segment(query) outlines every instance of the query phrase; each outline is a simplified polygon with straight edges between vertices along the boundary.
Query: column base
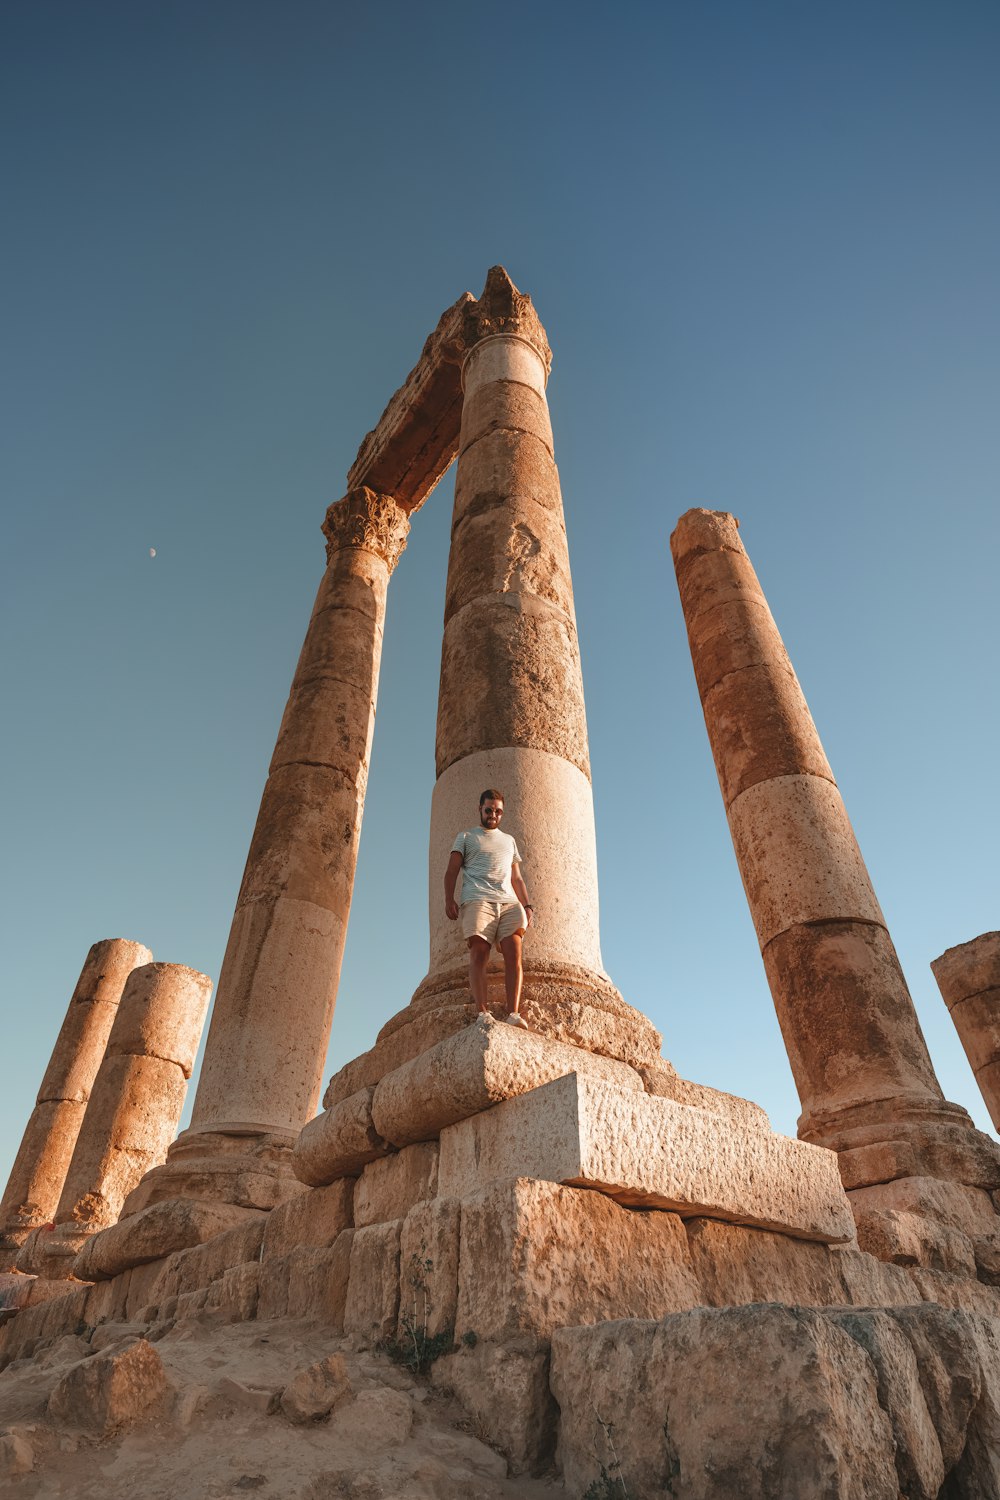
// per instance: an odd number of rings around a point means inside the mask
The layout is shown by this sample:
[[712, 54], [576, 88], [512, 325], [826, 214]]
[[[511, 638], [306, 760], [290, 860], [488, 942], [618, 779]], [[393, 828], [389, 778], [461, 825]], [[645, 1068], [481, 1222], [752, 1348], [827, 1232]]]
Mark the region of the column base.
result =
[[290, 1156], [296, 1137], [292, 1132], [277, 1132], [258, 1127], [227, 1124], [222, 1130], [185, 1130], [169, 1148], [166, 1162], [148, 1172], [124, 1202], [120, 1219], [127, 1218], [156, 1203], [174, 1199], [187, 1199], [267, 1211], [301, 1190], [290, 1170]]
[[33, 1230], [26, 1239], [17, 1258], [16, 1268], [20, 1273], [57, 1281], [74, 1279], [73, 1265], [77, 1255], [86, 1241], [94, 1231], [75, 1223], [45, 1225]]

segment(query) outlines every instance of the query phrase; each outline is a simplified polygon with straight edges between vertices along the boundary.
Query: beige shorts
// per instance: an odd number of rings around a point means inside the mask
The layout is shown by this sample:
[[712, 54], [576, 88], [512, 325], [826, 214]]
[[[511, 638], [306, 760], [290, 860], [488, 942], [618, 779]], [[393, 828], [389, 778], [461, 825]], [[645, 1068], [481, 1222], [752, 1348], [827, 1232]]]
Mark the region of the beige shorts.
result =
[[473, 901], [462, 904], [461, 915], [463, 936], [467, 940], [478, 936], [498, 948], [504, 939], [527, 928], [527, 914], [523, 906], [519, 903], [505, 905], [497, 902], [483, 901]]

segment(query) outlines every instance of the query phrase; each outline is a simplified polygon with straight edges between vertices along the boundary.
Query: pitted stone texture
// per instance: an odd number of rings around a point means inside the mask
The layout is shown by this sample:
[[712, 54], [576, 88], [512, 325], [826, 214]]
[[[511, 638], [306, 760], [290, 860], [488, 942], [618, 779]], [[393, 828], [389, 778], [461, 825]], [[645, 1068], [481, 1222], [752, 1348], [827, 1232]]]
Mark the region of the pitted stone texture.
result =
[[417, 1203], [435, 1197], [437, 1190], [439, 1149], [436, 1142], [426, 1142], [407, 1147], [395, 1154], [370, 1163], [363, 1170], [356, 1184], [354, 1194], [354, 1223], [357, 1228], [370, 1224], [404, 1218]]
[[[702, 1218], [685, 1220], [692, 1271], [702, 1291], [701, 1302], [718, 1307], [773, 1301], [806, 1306], [824, 1306], [855, 1301], [848, 1291], [841, 1272], [844, 1250], [763, 1230]], [[912, 1299], [912, 1290], [907, 1283], [907, 1292]]]
[[600, 1194], [521, 1178], [496, 1184], [462, 1203], [456, 1339], [468, 1334], [502, 1343], [525, 1336], [544, 1340], [559, 1326], [617, 1318], [661, 1316], [666, 1312], [698, 1305], [704, 1299], [691, 1266], [683, 1225], [672, 1213], [631, 1213]]
[[224, 1203], [216, 1204], [191, 1200], [164, 1200], [90, 1237], [80, 1250], [71, 1272], [78, 1280], [97, 1281], [113, 1278], [131, 1267], [154, 1261], [204, 1243], [229, 1230], [247, 1225], [259, 1225], [263, 1232], [263, 1215], [257, 1211]]
[[785, 1495], [821, 1500], [899, 1500], [892, 1427], [879, 1403], [874, 1367], [863, 1348], [817, 1311], [773, 1306], [679, 1312], [658, 1323], [640, 1321], [559, 1330], [553, 1335], [551, 1385], [561, 1411], [558, 1454], [568, 1494], [579, 1495], [601, 1480], [602, 1467], [635, 1500], [653, 1500], [678, 1485], [685, 1500], [770, 1500]]
[[995, 1233], [1000, 1222], [989, 1195], [983, 1190], [933, 1178], [911, 1177], [852, 1191], [848, 1194], [853, 1211], [857, 1214], [873, 1209], [902, 1211], [916, 1214], [960, 1230], [971, 1238]]
[[325, 1419], [338, 1405], [354, 1396], [343, 1355], [332, 1355], [298, 1372], [285, 1388], [280, 1397], [280, 1407], [286, 1418], [294, 1424], [303, 1425]]
[[408, 1009], [401, 1013], [404, 1023], [389, 1035], [381, 1034], [374, 1047], [348, 1063], [332, 1076], [322, 1099], [323, 1109], [328, 1110], [358, 1091], [378, 1083], [384, 1075], [468, 1025], [472, 1018], [463, 1006], [438, 1007], [424, 1014], [417, 1014]]
[[147, 1172], [138, 1186], [128, 1195], [122, 1209], [123, 1218], [154, 1204], [183, 1197], [215, 1204], [220, 1202], [267, 1211], [301, 1193], [304, 1187], [291, 1175], [291, 1149], [295, 1139], [287, 1134], [264, 1135], [218, 1132], [194, 1132], [187, 1129], [171, 1145], [166, 1163]]
[[[891, 938], [884, 927], [867, 922], [833, 921], [795, 927], [774, 938], [763, 951], [763, 960], [803, 1108], [802, 1135], [832, 1146], [851, 1146], [817, 1117], [869, 1100], [876, 1101], [909, 1094], [927, 1104], [942, 1097]], [[894, 1126], [901, 1113], [894, 1101], [882, 1106], [872, 1134], [877, 1139], [905, 1138]]]
[[761, 1131], [747, 1132], [708, 1112], [571, 1074], [469, 1119], [442, 1133], [439, 1184], [441, 1196], [464, 1197], [493, 1181], [517, 1175], [595, 1188], [627, 1205], [659, 1208], [757, 1226], [823, 1242], [846, 1242], [854, 1239], [854, 1224], [833, 1153]]
[[548, 1081], [575, 1071], [617, 1084], [620, 1090], [642, 1092], [641, 1078], [626, 1065], [545, 1039], [494, 1021], [491, 1017], [481, 1017], [471, 1026], [385, 1077], [376, 1089], [371, 1104], [373, 1124], [383, 1137], [399, 1146], [437, 1137], [443, 1128]]
[[257, 1314], [258, 1319], [293, 1318], [308, 1318], [328, 1324], [334, 1332], [342, 1333], [348, 1293], [351, 1247], [354, 1229], [346, 1229], [329, 1246], [301, 1246], [285, 1255], [262, 1261], [259, 1268], [259, 1296]]
[[1000, 931], [994, 931], [949, 949], [930, 965], [953, 1020], [995, 1126], [1000, 1131]]
[[372, 1113], [372, 1106], [375, 1089], [371, 1087], [361, 1090], [319, 1115], [304, 1127], [297, 1140], [292, 1159], [293, 1169], [299, 1180], [313, 1187], [323, 1186], [345, 1176], [359, 1174], [366, 1164], [389, 1153], [392, 1149], [374, 1127]]
[[718, 1114], [745, 1129], [762, 1129], [770, 1131], [770, 1121], [762, 1107], [751, 1101], [680, 1077], [670, 1063], [661, 1058], [652, 1064], [635, 1063], [636, 1069], [642, 1078], [647, 1093]]
[[964, 1232], [953, 1227], [908, 1211], [870, 1207], [866, 1209], [856, 1208], [855, 1215], [859, 1247], [879, 1259], [903, 1266], [922, 1266], [972, 1278], [977, 1274], [976, 1259], [972, 1241]]
[[0, 1268], [9, 1267], [30, 1231], [53, 1219], [94, 1082], [103, 1057], [125, 983], [134, 968], [152, 961], [152, 954], [144, 945], [119, 938], [97, 942], [89, 950], [39, 1089], [36, 1105], [27, 1123], [0, 1206]]
[[334, 1243], [341, 1231], [352, 1226], [355, 1178], [343, 1178], [327, 1186], [308, 1190], [276, 1208], [268, 1215], [264, 1232], [261, 1258], [265, 1261], [282, 1256], [301, 1246], [326, 1246]]
[[209, 977], [181, 964], [149, 963], [134, 970], [127, 981], [108, 1042], [108, 1055], [147, 1056], [176, 1064], [186, 1080], [190, 1078], [207, 1012], [212, 986]]
[[400, 1307], [400, 1244], [402, 1220], [391, 1223], [372, 1225], [353, 1231], [350, 1256], [350, 1271], [343, 1331], [361, 1348], [395, 1336]]
[[169, 1393], [169, 1386], [162, 1362], [155, 1348], [145, 1340], [140, 1340], [122, 1349], [109, 1351], [75, 1365], [53, 1390], [48, 1406], [50, 1416], [60, 1424], [85, 1428], [102, 1437], [152, 1420], [164, 1409]]
[[506, 1457], [511, 1475], [542, 1474], [551, 1468], [559, 1414], [549, 1388], [549, 1349], [530, 1337], [500, 1344], [482, 1341], [436, 1360], [429, 1375], [434, 1386], [454, 1394], [468, 1413], [485, 1441]]
[[455, 1330], [457, 1315], [461, 1207], [456, 1201], [437, 1198], [417, 1205], [403, 1219], [400, 1242], [400, 1325], [397, 1338], [405, 1336], [404, 1318], [409, 1318], [413, 1326], [422, 1329], [428, 1340]]
[[710, 736], [724, 804], [728, 811], [737, 798], [762, 782], [800, 774], [821, 778], [834, 785], [834, 778], [811, 716], [802, 709], [803, 700], [800, 685], [790, 667], [785, 671], [763, 664], [748, 666], [725, 677], [703, 695], [703, 709]]
[[787, 929], [803, 923], [843, 919], [886, 925], [838, 790], [831, 782], [814, 775], [785, 775], [757, 784], [737, 798], [727, 811], [729, 826], [761, 949]]

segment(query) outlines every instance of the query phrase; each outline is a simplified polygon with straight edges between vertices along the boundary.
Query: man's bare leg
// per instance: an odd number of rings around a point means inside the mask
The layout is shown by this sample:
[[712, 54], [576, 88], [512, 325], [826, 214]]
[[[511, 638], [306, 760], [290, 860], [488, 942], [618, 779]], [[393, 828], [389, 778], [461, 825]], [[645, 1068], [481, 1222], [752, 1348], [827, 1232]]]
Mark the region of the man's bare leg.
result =
[[482, 937], [472, 937], [468, 940], [469, 954], [469, 981], [471, 993], [480, 1014], [487, 1013], [487, 987], [486, 970], [491, 951], [490, 944]]
[[507, 1010], [508, 1014], [519, 1014], [523, 978], [522, 957], [522, 933], [516, 932], [501, 941], [500, 945], [505, 967], [505, 990]]

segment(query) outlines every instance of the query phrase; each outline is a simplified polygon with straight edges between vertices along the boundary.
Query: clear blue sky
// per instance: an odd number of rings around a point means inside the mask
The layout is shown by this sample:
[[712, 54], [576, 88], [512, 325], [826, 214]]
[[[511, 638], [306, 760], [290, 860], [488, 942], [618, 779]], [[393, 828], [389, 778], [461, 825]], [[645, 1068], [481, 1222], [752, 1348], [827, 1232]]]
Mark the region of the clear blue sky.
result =
[[[319, 525], [357, 450], [444, 307], [500, 261], [534, 298], [556, 353], [549, 389], [575, 580], [597, 805], [605, 965], [627, 998], [663, 1029], [665, 1052], [687, 1076], [758, 1099], [787, 1133], [799, 1112], [726, 828], [686, 646], [667, 543], [677, 516], [694, 503], [734, 511], [801, 679], [895, 938], [946, 1094], [989, 1122], [927, 965], [944, 948], [997, 926], [998, 542], [1000, 12], [994, 3], [437, 4], [52, 2], [8, 5], [2, 42], [4, 535], [3, 938], [5, 1077], [0, 1178], [4, 1179], [88, 944], [121, 935], [217, 976], [266, 768], [324, 556]], [[366, 1046], [426, 973], [426, 849], [451, 483], [420, 512], [391, 588], [378, 722], [355, 900], [328, 1072]]]

